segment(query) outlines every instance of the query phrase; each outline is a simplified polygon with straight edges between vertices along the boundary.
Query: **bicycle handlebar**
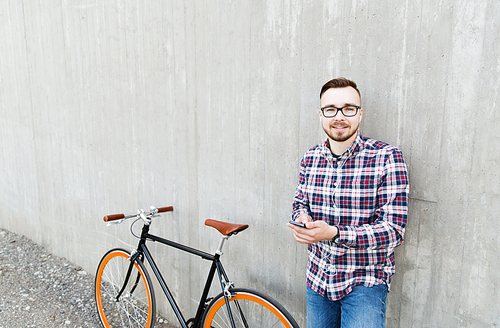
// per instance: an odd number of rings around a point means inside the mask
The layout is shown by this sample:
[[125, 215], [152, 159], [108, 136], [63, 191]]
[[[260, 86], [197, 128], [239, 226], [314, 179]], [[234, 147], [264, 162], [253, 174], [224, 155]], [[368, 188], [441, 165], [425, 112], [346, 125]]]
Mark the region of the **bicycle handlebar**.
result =
[[113, 214], [111, 215], [107, 215], [103, 217], [103, 219], [106, 223], [107, 222], [113, 221], [125, 218], [125, 215], [123, 214]]
[[[130, 215], [120, 214], [115, 214], [107, 215], [103, 217], [104, 222], [109, 222], [124, 219], [126, 219], [139, 216], [141, 214], [139, 213], [137, 214]], [[143, 214], [148, 215], [153, 215], [157, 213], [161, 213], [173, 211], [173, 206], [169, 206], [165, 207], [161, 207], [156, 209], [157, 211], [152, 210], [152, 211]]]
[[162, 207], [158, 208], [158, 213], [168, 212], [173, 211], [173, 206], [168, 206], [166, 207]]

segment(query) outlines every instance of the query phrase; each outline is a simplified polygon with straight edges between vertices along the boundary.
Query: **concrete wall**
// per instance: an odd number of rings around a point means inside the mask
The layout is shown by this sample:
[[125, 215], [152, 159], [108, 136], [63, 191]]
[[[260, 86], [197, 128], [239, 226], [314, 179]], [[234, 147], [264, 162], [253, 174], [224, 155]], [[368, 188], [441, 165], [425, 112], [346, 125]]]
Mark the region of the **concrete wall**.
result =
[[[300, 157], [306, 150], [324, 139], [317, 116], [319, 87], [331, 77], [344, 76], [357, 81], [363, 94], [364, 115], [362, 133], [394, 144], [403, 150], [409, 165], [412, 186], [409, 222], [405, 244], [397, 251], [397, 270], [388, 303], [388, 327], [499, 327], [500, 321], [498, 229], [500, 204], [499, 106], [500, 46], [499, 34], [500, 2], [496, 0], [392, 1], [232, 1], [4, 0], [0, 2], [0, 226], [28, 236], [93, 273], [102, 254], [110, 247], [133, 245], [126, 224], [107, 228], [100, 219], [105, 214], [173, 204], [175, 211], [153, 224], [155, 233], [207, 250], [215, 249], [219, 233], [202, 225], [206, 217], [250, 224], [250, 229], [230, 240], [223, 259], [236, 285], [261, 289], [281, 301], [303, 325], [304, 311], [306, 247], [297, 245], [284, 223], [289, 219]], [[208, 271], [207, 262], [154, 246], [158, 258], [183, 307], [193, 308], [201, 288], [200, 278]], [[161, 312], [171, 317], [165, 306]]]

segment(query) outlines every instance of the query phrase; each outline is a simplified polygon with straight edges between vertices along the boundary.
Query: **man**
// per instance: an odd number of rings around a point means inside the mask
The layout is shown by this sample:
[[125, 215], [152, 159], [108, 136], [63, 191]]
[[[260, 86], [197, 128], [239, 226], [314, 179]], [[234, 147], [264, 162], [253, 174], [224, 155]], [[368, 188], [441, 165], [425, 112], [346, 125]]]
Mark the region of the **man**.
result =
[[296, 241], [308, 245], [307, 296], [307, 327], [312, 328], [335, 327], [350, 328], [366, 328], [385, 327], [386, 298], [395, 269], [394, 260], [394, 248], [402, 244], [407, 218], [409, 186], [406, 164], [400, 150], [388, 144], [360, 136], [358, 129], [363, 113], [360, 93], [355, 83], [342, 77], [326, 82], [320, 93], [320, 120], [327, 137], [326, 141], [309, 150], [302, 158], [299, 181], [294, 197], [292, 220], [305, 224], [305, 228], [288, 223]]

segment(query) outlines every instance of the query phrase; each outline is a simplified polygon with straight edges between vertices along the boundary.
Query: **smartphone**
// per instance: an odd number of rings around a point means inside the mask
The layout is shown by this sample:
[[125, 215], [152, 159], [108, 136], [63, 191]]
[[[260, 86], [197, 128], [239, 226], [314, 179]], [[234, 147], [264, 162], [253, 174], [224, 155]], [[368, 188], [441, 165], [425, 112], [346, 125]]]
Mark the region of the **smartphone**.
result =
[[290, 223], [297, 226], [304, 228], [306, 228], [305, 224], [291, 220], [291, 221], [288, 222]]

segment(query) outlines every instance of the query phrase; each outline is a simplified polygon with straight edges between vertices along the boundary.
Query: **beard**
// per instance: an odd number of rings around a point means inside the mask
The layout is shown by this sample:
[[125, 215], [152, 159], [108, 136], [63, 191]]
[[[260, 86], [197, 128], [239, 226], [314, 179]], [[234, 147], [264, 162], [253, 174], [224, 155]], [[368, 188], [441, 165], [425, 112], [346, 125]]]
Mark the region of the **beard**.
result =
[[[351, 126], [347, 124], [334, 124], [336, 125], [332, 125], [327, 128], [323, 126], [323, 128], [325, 132], [331, 140], [338, 142], [344, 142], [350, 139], [351, 137], [357, 133], [358, 129], [358, 127], [354, 128], [356, 129], [351, 129]], [[337, 132], [332, 128], [335, 127], [345, 127], [346, 129], [345, 131], [341, 132]]]

